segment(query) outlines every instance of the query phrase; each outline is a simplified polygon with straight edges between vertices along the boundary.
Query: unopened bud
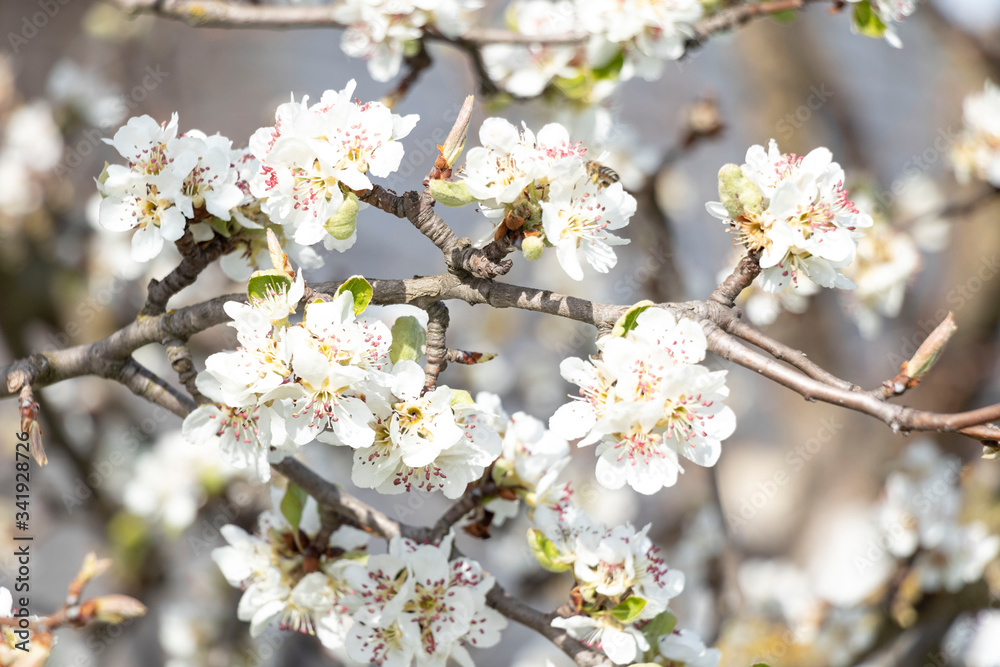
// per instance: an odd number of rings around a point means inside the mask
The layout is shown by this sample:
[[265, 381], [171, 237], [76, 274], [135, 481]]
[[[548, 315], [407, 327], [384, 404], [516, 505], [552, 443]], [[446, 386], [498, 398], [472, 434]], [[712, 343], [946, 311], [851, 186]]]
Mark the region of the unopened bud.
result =
[[541, 257], [545, 246], [544, 241], [538, 236], [528, 236], [523, 239], [521, 246], [525, 258], [529, 261], [535, 261]]
[[734, 164], [727, 164], [720, 169], [718, 177], [720, 198], [730, 217], [734, 220], [744, 216], [747, 212], [758, 213], [762, 211], [763, 205], [763, 196], [759, 190], [743, 173], [741, 168]]
[[466, 98], [453, 126], [445, 142], [440, 148], [440, 153], [449, 168], [454, 166], [464, 149], [474, 103], [474, 97], [470, 95]]
[[391, 329], [392, 341], [389, 350], [390, 360], [394, 364], [401, 360], [418, 361], [422, 355], [421, 351], [426, 341], [426, 333], [423, 327], [414, 316], [402, 316], [396, 320]]
[[295, 273], [291, 266], [287, 255], [283, 250], [275, 234], [269, 227], [266, 231], [267, 242], [270, 258], [274, 269], [287, 273], [290, 277], [294, 278]]
[[994, 441], [983, 441], [983, 453], [982, 458], [988, 460], [1000, 460], [1000, 442]]
[[85, 617], [89, 616], [97, 621], [110, 624], [120, 624], [128, 620], [144, 616], [147, 610], [143, 604], [134, 598], [125, 595], [113, 594], [87, 600], [81, 607], [81, 614]]
[[324, 229], [332, 236], [336, 239], [341, 241], [349, 239], [356, 232], [357, 215], [360, 208], [357, 196], [351, 192], [345, 194], [344, 200], [336, 213], [324, 225]]
[[920, 346], [911, 359], [904, 364], [903, 371], [910, 379], [918, 380], [930, 371], [950, 339], [957, 329], [954, 319], [953, 313], [949, 312], [945, 319], [937, 326]]
[[430, 192], [434, 200], [445, 206], [452, 207], [462, 207], [477, 200], [472, 195], [464, 182], [455, 182], [438, 179], [433, 179], [429, 181]]

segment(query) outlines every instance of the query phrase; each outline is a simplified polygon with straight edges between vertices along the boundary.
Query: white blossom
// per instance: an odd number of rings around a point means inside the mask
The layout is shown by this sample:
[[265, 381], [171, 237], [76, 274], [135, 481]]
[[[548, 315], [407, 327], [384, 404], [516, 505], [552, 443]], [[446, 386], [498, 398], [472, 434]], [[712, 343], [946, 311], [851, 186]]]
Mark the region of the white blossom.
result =
[[[350, 559], [328, 556], [327, 553], [357, 553], [367, 544], [368, 534], [349, 526], [342, 526], [331, 535], [327, 544], [318, 545], [318, 559], [307, 558], [310, 542], [320, 530], [316, 502], [310, 497], [304, 507], [299, 536], [294, 537], [290, 526], [282, 515], [266, 511], [259, 519], [260, 535], [251, 535], [235, 525], [226, 525], [220, 530], [229, 545], [213, 550], [212, 557], [230, 584], [244, 590], [237, 609], [238, 619], [250, 622], [250, 636], [258, 637], [274, 617], [279, 617], [280, 628], [315, 635], [329, 649], [343, 646], [350, 623], [344, 612], [343, 605], [349, 592], [343, 573], [351, 563]], [[275, 496], [276, 505], [281, 496]]]
[[260, 163], [260, 169], [250, 183], [250, 192], [263, 200], [261, 207], [272, 221], [286, 227], [286, 234], [299, 245], [310, 246], [322, 240], [327, 248], [345, 251], [355, 243], [354, 216], [359, 205], [351, 190], [361, 191], [373, 188], [368, 175], [386, 177], [398, 168], [404, 153], [400, 140], [411, 131], [417, 120], [417, 115], [398, 116], [379, 102], [360, 103], [351, 99], [357, 84], [352, 79], [342, 91], [326, 91], [318, 103], [309, 106], [307, 97], [298, 103], [293, 100], [278, 107], [275, 126], [257, 129], [250, 141], [250, 149]]
[[[534, 97], [542, 93], [554, 77], [573, 77], [575, 70], [570, 65], [577, 53], [576, 46], [541, 43], [532, 44], [486, 44], [482, 50], [482, 57], [490, 78], [508, 92], [519, 97]], [[561, 0], [554, 2], [547, 0], [523, 0], [510, 3], [507, 10], [507, 19], [510, 26], [520, 34], [542, 38], [575, 32], [577, 20], [575, 3], [570, 0]]]
[[427, 27], [432, 27], [449, 38], [459, 38], [468, 28], [467, 12], [484, 6], [482, 0], [346, 0], [335, 6], [333, 19], [348, 25], [341, 41], [341, 48], [349, 56], [367, 60], [369, 74], [378, 82], [390, 81], [398, 73], [404, 56], [411, 52]]
[[577, 280], [583, 279], [582, 258], [599, 272], [607, 272], [617, 261], [613, 246], [628, 243], [611, 232], [623, 228], [637, 209], [635, 199], [624, 190], [620, 183], [605, 183], [591, 176], [587, 169], [586, 148], [571, 141], [566, 128], [556, 123], [547, 124], [535, 135], [526, 125], [519, 129], [502, 118], [487, 118], [480, 129], [481, 146], [469, 150], [462, 178], [471, 195], [478, 200], [484, 216], [498, 222], [493, 232], [506, 233], [514, 229], [516, 239], [536, 238], [555, 248], [560, 264], [569, 276]]
[[766, 150], [758, 145], [748, 150], [742, 174], [764, 198], [760, 208], [749, 207], [738, 220], [731, 220], [729, 211], [719, 202], [710, 202], [707, 206], [709, 213], [735, 227], [739, 241], [751, 250], [761, 250], [761, 287], [769, 293], [784, 290], [802, 273], [819, 286], [852, 290], [855, 286], [841, 271], [854, 261], [859, 230], [872, 225], [871, 217], [858, 211], [844, 189], [844, 172], [826, 148], [817, 148], [804, 157], [780, 153], [773, 139]]
[[507, 623], [499, 613], [486, 606], [485, 596], [495, 583], [474, 560], [462, 557], [450, 561], [452, 538], [449, 534], [439, 545], [419, 545], [408, 539], [396, 536], [390, 542], [388, 554], [370, 557], [366, 566], [356, 565], [344, 571], [355, 593], [346, 602], [355, 623], [347, 642], [348, 655], [354, 660], [383, 665], [410, 665], [414, 657], [419, 665], [444, 665], [450, 657], [463, 666], [472, 663], [467, 647], [485, 648], [495, 645]]
[[1000, 87], [988, 80], [985, 84], [983, 92], [971, 94], [964, 100], [964, 128], [961, 137], [952, 151], [952, 158], [957, 178], [964, 183], [974, 178], [985, 181], [996, 187], [1000, 187]]
[[702, 466], [715, 465], [721, 451], [721, 442], [735, 430], [735, 414], [722, 403], [728, 394], [724, 371], [711, 372], [696, 363], [705, 357], [706, 342], [699, 326], [687, 319], [677, 321], [669, 312], [650, 307], [638, 316], [636, 328], [623, 337], [604, 338], [601, 343], [602, 358], [586, 361], [575, 358], [565, 359], [559, 368], [564, 378], [580, 386], [581, 399], [562, 406], [550, 419], [550, 428], [565, 439], [581, 439], [580, 446], [598, 443], [597, 481], [612, 490], [627, 484], [641, 493], [650, 494], [675, 483], [678, 473], [683, 471], [678, 458], [682, 456]]
[[661, 637], [658, 643], [659, 654], [678, 667], [717, 667], [721, 658], [721, 652], [717, 649], [706, 648], [704, 642], [692, 631], [682, 629]]
[[693, 25], [704, 14], [702, 4], [697, 0], [619, 0], [615, 2], [600, 0], [577, 0], [577, 11], [583, 28], [592, 35], [587, 51], [590, 63], [595, 67], [607, 66], [621, 52], [624, 56], [624, 64], [620, 74], [622, 81], [637, 76], [653, 81], [661, 75], [664, 61], [679, 59], [685, 53], [685, 43], [694, 34]]

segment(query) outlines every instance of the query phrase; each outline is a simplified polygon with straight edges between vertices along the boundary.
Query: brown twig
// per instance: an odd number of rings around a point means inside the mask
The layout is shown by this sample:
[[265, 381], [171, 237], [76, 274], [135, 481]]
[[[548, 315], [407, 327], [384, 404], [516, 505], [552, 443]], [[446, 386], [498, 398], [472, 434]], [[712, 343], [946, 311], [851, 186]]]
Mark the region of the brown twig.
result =
[[216, 234], [212, 240], [200, 245], [195, 243], [191, 230], [187, 228], [176, 244], [183, 257], [178, 266], [162, 280], [152, 279], [149, 284], [147, 301], [140, 313], [140, 317], [158, 315], [164, 313], [170, 298], [185, 288], [193, 284], [204, 269], [231, 248], [228, 240]]
[[433, 209], [434, 202], [428, 192], [410, 191], [401, 196], [376, 185], [372, 189], [359, 194], [361, 200], [395, 216], [409, 220], [414, 227], [435, 244], [443, 254], [449, 271], [468, 273], [480, 278], [491, 280], [508, 272], [512, 265], [512, 261], [499, 259], [495, 248], [474, 249], [468, 239], [457, 237], [447, 224]]

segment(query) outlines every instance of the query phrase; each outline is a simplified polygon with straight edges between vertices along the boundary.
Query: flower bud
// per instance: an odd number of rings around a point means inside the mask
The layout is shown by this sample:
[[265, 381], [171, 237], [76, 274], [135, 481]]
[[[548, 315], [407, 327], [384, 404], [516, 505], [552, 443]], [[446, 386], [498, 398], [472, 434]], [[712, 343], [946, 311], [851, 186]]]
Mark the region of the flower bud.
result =
[[426, 334], [424, 329], [416, 318], [412, 316], [404, 316], [398, 318], [391, 328], [392, 340], [389, 350], [390, 360], [394, 364], [401, 360], [418, 361], [422, 355], [421, 351], [426, 341]]
[[747, 211], [758, 213], [762, 211], [763, 205], [763, 198], [761, 193], [757, 188], [743, 173], [741, 168], [734, 164], [727, 164], [720, 169], [718, 177], [719, 181], [719, 192], [722, 203], [733, 220], [744, 216]]
[[455, 182], [438, 179], [433, 179], [429, 181], [430, 192], [435, 201], [449, 207], [459, 207], [464, 206], [476, 200], [471, 194], [464, 182]]
[[528, 236], [523, 239], [521, 248], [525, 258], [529, 261], [535, 261], [541, 257], [545, 246], [544, 241], [538, 236]]
[[359, 209], [358, 197], [351, 192], [346, 193], [343, 201], [336, 214], [326, 221], [324, 228], [328, 233], [336, 239], [341, 241], [349, 239], [356, 231], [357, 216]]
[[904, 364], [903, 373], [914, 380], [918, 380], [929, 372], [952, 336], [958, 330], [954, 320], [953, 313], [949, 312], [945, 319], [935, 329], [920, 346], [911, 359]]
[[449, 168], [455, 165], [465, 146], [475, 98], [471, 95], [466, 98], [453, 126], [443, 145], [439, 147], [441, 156], [445, 159], [446, 163]]
[[129, 596], [117, 594], [112, 594], [86, 601], [82, 606], [82, 613], [89, 612], [94, 619], [100, 622], [111, 624], [120, 624], [131, 619], [144, 616], [147, 610], [141, 602]]

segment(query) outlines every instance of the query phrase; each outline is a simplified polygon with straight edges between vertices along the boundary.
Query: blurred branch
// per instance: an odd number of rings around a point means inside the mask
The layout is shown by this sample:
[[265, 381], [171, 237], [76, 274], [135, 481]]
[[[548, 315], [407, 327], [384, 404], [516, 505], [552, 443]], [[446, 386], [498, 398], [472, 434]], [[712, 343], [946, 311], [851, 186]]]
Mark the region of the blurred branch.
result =
[[498, 583], [487, 595], [487, 604], [511, 620], [536, 630], [573, 659], [579, 667], [603, 667], [612, 664], [605, 656], [591, 650], [571, 637], [565, 632], [550, 625], [556, 615], [543, 613], [530, 607], [507, 593]]

